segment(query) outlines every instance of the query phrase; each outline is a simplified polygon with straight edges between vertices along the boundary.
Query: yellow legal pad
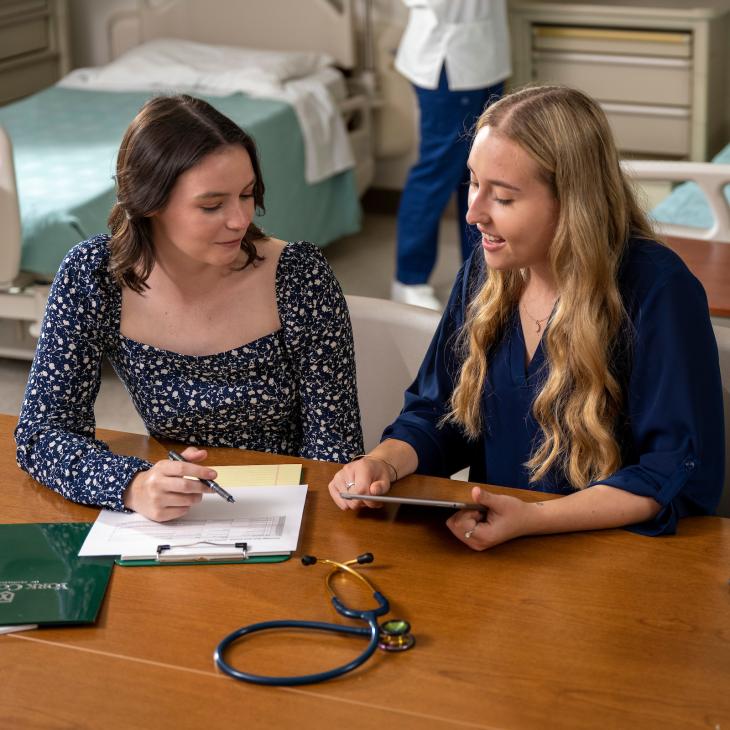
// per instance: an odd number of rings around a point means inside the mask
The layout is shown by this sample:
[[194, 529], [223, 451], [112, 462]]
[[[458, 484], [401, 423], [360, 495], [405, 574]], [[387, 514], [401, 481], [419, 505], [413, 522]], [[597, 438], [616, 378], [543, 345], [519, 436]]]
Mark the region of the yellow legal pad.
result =
[[297, 485], [301, 483], [302, 464], [278, 464], [276, 465], [241, 465], [211, 466], [217, 473], [216, 482], [226, 490], [233, 487], [260, 486]]

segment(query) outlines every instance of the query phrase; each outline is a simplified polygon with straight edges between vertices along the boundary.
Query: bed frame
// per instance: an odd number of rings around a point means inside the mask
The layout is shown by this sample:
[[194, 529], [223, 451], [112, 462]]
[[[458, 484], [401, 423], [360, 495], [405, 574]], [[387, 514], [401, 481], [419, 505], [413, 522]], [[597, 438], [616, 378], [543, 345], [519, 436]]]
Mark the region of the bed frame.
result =
[[[318, 51], [328, 53], [347, 74], [351, 95], [340, 105], [356, 160], [355, 177], [359, 192], [363, 193], [373, 179], [375, 169], [371, 128], [372, 59], [361, 51], [356, 28], [356, 4], [364, 0], [210, 0], [118, 0], [112, 3], [100, 3], [95, 0], [80, 0], [77, 7], [84, 13], [88, 61], [94, 65], [109, 62], [131, 47], [159, 37], [173, 37], [207, 43], [246, 46], [270, 50]], [[0, 357], [32, 358], [49, 288], [46, 283], [39, 283], [20, 271], [21, 230], [10, 141], [0, 126], [0, 293]]]
[[730, 244], [730, 206], [724, 194], [724, 187], [730, 183], [730, 164], [652, 160], [627, 160], [622, 162], [623, 169], [635, 180], [657, 182], [683, 182], [690, 181], [696, 183], [704, 195], [713, 215], [713, 225], [708, 229], [663, 223], [654, 223], [655, 227], [660, 235], [664, 235], [722, 242]]

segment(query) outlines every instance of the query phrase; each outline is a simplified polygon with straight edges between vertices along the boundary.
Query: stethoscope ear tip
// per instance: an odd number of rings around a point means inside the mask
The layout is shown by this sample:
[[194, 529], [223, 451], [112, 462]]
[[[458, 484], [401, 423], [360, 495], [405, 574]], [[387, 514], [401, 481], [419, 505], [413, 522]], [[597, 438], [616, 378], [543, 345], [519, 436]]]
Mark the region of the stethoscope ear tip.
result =
[[306, 555], [301, 558], [301, 562], [304, 566], [308, 566], [313, 565], [317, 563], [317, 558], [314, 556], [310, 555]]
[[373, 553], [368, 552], [363, 554], [362, 554], [357, 557], [357, 564], [365, 564], [372, 563], [374, 559]]

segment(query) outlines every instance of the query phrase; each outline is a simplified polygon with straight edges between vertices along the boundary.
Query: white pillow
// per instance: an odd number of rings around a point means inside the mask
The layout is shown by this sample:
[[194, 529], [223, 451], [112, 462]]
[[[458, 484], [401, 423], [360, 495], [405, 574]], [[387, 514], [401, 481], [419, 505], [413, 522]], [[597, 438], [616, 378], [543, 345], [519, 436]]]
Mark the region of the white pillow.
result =
[[108, 88], [129, 88], [136, 81], [144, 80], [145, 88], [156, 87], [165, 88], [184, 87], [229, 91], [231, 77], [245, 74], [252, 84], [280, 86], [287, 81], [305, 76], [334, 63], [333, 58], [327, 54], [314, 52], [269, 51], [236, 47], [204, 44], [191, 41], [175, 39], [157, 39], [133, 48], [102, 68], [84, 69], [97, 82]]

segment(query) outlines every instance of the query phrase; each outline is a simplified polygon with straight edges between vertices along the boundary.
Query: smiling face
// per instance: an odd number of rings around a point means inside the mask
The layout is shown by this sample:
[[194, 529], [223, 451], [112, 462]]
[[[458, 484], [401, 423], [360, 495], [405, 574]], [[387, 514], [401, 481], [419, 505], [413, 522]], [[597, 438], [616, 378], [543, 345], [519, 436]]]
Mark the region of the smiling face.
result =
[[488, 267], [500, 270], [526, 268], [535, 271], [549, 272], [548, 252], [555, 233], [559, 212], [559, 204], [536, 162], [519, 145], [489, 126], [484, 126], [476, 135], [467, 164], [471, 173], [467, 222], [476, 226], [482, 236], [481, 241]]
[[181, 174], [173, 186], [167, 205], [161, 210], [150, 216], [156, 257], [173, 256], [182, 263], [198, 263], [216, 266], [231, 266], [242, 256], [241, 241], [255, 215], [253, 192], [255, 176], [249, 155], [243, 147], [234, 144], [222, 147], [203, 157], [198, 164]]

